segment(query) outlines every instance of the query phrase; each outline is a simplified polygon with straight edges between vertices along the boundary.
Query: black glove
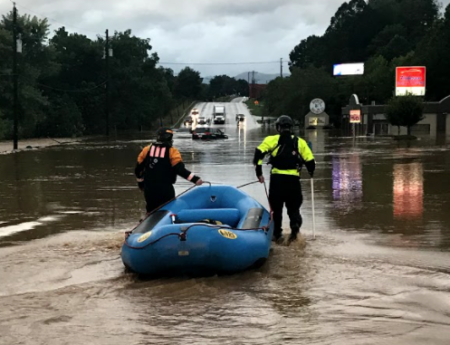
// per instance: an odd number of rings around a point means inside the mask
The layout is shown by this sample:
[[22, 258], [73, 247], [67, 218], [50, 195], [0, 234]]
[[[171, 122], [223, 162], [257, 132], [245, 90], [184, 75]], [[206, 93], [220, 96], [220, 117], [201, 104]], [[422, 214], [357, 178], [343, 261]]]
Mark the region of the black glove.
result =
[[305, 162], [305, 165], [311, 178], [313, 177], [315, 169], [315, 160], [313, 160]]
[[191, 178], [191, 182], [195, 184], [196, 182], [197, 184], [197, 181], [201, 178], [198, 176], [194, 175], [192, 179]]
[[262, 170], [262, 166], [260, 165], [256, 165], [255, 170], [256, 175], [258, 178], [263, 175]]
[[143, 181], [141, 182], [137, 182], [137, 184], [140, 190], [142, 191], [144, 190], [145, 182]]

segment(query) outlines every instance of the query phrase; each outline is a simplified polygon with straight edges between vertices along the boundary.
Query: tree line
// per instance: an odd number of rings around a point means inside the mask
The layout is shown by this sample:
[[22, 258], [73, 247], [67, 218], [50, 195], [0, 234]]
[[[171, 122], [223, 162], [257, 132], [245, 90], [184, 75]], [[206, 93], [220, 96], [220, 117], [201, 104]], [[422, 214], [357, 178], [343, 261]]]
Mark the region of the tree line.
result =
[[[105, 128], [108, 121], [110, 128], [118, 131], [127, 130], [150, 129], [164, 120], [170, 112], [177, 108], [185, 109], [192, 100], [212, 100], [221, 96], [240, 93], [242, 95], [248, 95], [248, 85], [246, 81], [223, 76], [216, 76], [209, 85], [203, 83], [199, 72], [189, 67], [184, 67], [176, 76], [172, 69], [160, 67], [158, 53], [153, 52], [150, 39], [137, 37], [129, 30], [114, 33], [109, 39], [108, 45], [112, 50], [112, 56], [108, 56], [108, 66], [106, 62], [106, 37], [99, 34], [95, 40], [81, 34], [68, 32], [65, 27], [58, 28], [50, 38], [50, 27], [47, 19], [18, 14], [16, 28], [22, 43], [22, 52], [17, 54], [17, 67], [19, 98], [18, 116], [20, 137], [65, 136], [75, 136], [105, 133]], [[0, 23], [0, 139], [11, 138], [14, 118], [13, 105], [13, 11], [1, 17]], [[106, 85], [108, 81], [109, 97], [106, 97]], [[109, 122], [106, 115], [109, 108]]]
[[[312, 35], [302, 40], [290, 53], [290, 64], [291, 76], [271, 81], [262, 97], [265, 105], [264, 110], [267, 115], [289, 114], [302, 121], [309, 110], [309, 102], [314, 98], [322, 98], [326, 102], [328, 114], [335, 125], [340, 125], [341, 108], [346, 105], [351, 94], [358, 94], [361, 103], [368, 104], [372, 102], [379, 104], [387, 103], [393, 98], [395, 87], [395, 67], [400, 66], [427, 66], [427, 89], [425, 100], [438, 101], [450, 94], [450, 28], [450, 5], [442, 12], [437, 0], [352, 0], [342, 4], [331, 19], [328, 27], [322, 36]], [[365, 65], [364, 76], [333, 77], [333, 64], [364, 61]]]

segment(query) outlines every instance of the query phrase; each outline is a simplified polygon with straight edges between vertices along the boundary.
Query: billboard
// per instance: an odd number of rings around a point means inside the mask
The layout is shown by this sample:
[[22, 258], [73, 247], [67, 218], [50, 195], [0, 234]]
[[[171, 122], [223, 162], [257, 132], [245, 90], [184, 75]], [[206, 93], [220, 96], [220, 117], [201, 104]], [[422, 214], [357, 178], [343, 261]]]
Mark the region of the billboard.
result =
[[364, 73], [364, 63], [349, 63], [347, 64], [337, 64], [333, 65], [333, 74], [334, 76], [355, 75], [363, 75]]
[[361, 110], [357, 109], [359, 110], [350, 110], [350, 123], [361, 123]]
[[396, 67], [396, 96], [401, 96], [410, 93], [417, 96], [425, 96], [426, 78], [426, 67], [420, 66], [415, 66], [411, 67]]

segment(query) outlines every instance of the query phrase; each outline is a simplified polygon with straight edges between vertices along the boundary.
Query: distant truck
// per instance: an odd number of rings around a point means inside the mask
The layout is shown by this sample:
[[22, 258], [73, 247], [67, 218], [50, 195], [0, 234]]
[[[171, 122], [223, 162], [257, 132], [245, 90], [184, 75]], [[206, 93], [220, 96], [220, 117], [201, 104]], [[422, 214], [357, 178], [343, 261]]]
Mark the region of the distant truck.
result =
[[213, 111], [213, 120], [214, 124], [224, 124], [225, 122], [225, 107], [223, 106], [214, 106]]

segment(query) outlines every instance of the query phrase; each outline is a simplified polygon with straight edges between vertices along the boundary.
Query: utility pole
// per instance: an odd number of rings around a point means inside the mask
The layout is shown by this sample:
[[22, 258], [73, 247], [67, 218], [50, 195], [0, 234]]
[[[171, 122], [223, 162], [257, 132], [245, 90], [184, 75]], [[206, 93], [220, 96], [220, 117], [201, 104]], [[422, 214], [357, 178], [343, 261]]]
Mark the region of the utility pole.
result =
[[283, 78], [283, 64], [282, 66], [283, 62], [283, 58], [280, 58], [280, 77]]
[[248, 72], [247, 83], [248, 81], [248, 95], [250, 99], [250, 72]]
[[106, 100], [105, 106], [106, 126], [106, 136], [109, 136], [109, 118], [110, 116], [109, 111], [110, 113], [109, 105], [110, 107], [109, 100], [109, 57], [110, 53], [109, 46], [109, 31], [107, 28], [106, 33], [105, 56], [106, 70], [106, 97], [105, 102]]
[[13, 120], [13, 148], [14, 150], [18, 149], [18, 113], [19, 109], [18, 84], [18, 73], [17, 62], [18, 44], [17, 21], [17, 10], [14, 2], [13, 5], [14, 5], [13, 10], [13, 90], [13, 115], [14, 113]]

